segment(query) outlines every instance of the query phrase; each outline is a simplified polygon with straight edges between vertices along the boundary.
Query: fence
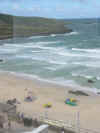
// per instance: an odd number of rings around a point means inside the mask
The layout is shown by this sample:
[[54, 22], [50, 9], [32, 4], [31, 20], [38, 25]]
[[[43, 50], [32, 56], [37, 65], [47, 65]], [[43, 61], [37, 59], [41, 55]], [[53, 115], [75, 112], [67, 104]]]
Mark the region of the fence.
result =
[[69, 121], [64, 122], [66, 121], [61, 120], [57, 120], [48, 118], [47, 114], [43, 115], [42, 113], [42, 115], [34, 114], [34, 115], [33, 119], [37, 119], [37, 121], [47, 124], [51, 126], [58, 127], [58, 128], [62, 128], [62, 127], [67, 130], [72, 131], [76, 133], [100, 133], [100, 131], [96, 131], [89, 129], [82, 128], [80, 125], [79, 118], [79, 112], [77, 115], [77, 119], [73, 125], [73, 122], [68, 120]]
[[63, 121], [64, 120], [53, 120], [46, 118], [40, 117], [40, 121], [41, 121], [49, 125], [55, 126], [61, 128], [63, 127], [67, 130], [74, 131], [72, 132], [79, 133], [99, 133], [99, 132], [91, 130], [92, 129], [87, 129], [83, 128], [79, 127], [81, 128], [77, 127], [77, 125], [71, 124], [69, 121], [68, 123]]

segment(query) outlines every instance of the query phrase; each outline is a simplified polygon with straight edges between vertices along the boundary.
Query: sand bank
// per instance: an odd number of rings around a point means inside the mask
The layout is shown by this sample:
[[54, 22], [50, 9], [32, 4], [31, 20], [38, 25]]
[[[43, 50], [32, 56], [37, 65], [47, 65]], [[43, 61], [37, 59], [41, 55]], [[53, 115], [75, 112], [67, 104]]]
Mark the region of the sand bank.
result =
[[[19, 104], [17, 105], [18, 109], [18, 111], [23, 112], [28, 115], [32, 117], [34, 117], [34, 114], [42, 114], [44, 115], [46, 111], [47, 113], [49, 118], [59, 120], [69, 121], [73, 123], [73, 125], [76, 121], [77, 112], [80, 112], [80, 122], [82, 127], [85, 128], [94, 129], [92, 130], [100, 131], [100, 116], [99, 118], [100, 112], [100, 96], [98, 96], [89, 92], [87, 93], [91, 96], [76, 96], [72, 94], [69, 94], [68, 91], [71, 90], [70, 88], [62, 86], [60, 86], [35, 80], [28, 79], [17, 76], [7, 73], [0, 73], [0, 101], [3, 102], [9, 100], [7, 99], [17, 98], [17, 100], [22, 104]], [[74, 98], [78, 100], [78, 106], [74, 107], [67, 105], [64, 102], [66, 98]], [[32, 96], [33, 94], [36, 98], [36, 100], [32, 102], [25, 102], [24, 100], [28, 93], [28, 91], [32, 92]], [[52, 103], [52, 108], [48, 109], [43, 108], [43, 104], [47, 103], [50, 102]]]

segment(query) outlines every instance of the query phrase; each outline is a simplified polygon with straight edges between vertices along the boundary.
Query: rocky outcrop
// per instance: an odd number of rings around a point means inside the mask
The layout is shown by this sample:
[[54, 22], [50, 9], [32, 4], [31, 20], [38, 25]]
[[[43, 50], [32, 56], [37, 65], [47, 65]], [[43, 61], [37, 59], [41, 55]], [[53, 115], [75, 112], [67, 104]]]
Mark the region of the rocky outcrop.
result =
[[3, 62], [3, 59], [0, 59], [0, 62]]

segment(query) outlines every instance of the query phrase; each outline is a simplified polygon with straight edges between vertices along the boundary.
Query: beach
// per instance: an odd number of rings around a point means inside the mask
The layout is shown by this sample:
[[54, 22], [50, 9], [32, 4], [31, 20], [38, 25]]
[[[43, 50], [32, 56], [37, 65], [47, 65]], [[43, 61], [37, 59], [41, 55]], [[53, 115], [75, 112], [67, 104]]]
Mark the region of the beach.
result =
[[[95, 130], [96, 131], [100, 131], [100, 124], [99, 126], [100, 121], [99, 112], [100, 108], [99, 104], [100, 106], [99, 99], [100, 101], [100, 96], [90, 92], [85, 92], [89, 94], [89, 96], [76, 96], [73, 94], [69, 94], [68, 91], [73, 89], [66, 87], [68, 86], [62, 86], [45, 82], [40, 81], [35, 79], [29, 79], [25, 77], [17, 76], [13, 74], [8, 73], [4, 72], [6, 73], [0, 73], [0, 100], [1, 102], [5, 102], [9, 99], [11, 99], [16, 98], [19, 102], [21, 104], [17, 104], [17, 110], [20, 112], [22, 112], [33, 118], [34, 118], [35, 114], [40, 115], [45, 115], [46, 112], [48, 116], [48, 118], [58, 120], [62, 120], [66, 122], [68, 121], [73, 123], [74, 124], [76, 123], [77, 115], [78, 112], [80, 112], [80, 124], [82, 128], [86, 128]], [[77, 99], [77, 106], [70, 106], [64, 103], [64, 102], [66, 99], [67, 98], [73, 98]], [[25, 100], [25, 96], [26, 98], [29, 90], [35, 98], [36, 99], [31, 102], [26, 102]], [[44, 104], [48, 103], [48, 102], [52, 103], [52, 107], [48, 109], [44, 108]]]

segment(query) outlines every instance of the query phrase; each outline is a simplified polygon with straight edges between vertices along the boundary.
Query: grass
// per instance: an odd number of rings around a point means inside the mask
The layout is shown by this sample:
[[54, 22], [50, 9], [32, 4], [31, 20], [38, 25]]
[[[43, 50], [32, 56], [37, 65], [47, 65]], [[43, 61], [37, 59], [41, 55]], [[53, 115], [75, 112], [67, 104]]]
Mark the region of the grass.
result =
[[26, 37], [36, 35], [43, 35], [56, 34], [60, 34], [70, 32], [73, 30], [66, 28], [68, 27], [64, 27], [66, 26], [64, 25], [68, 23], [66, 21], [66, 23], [62, 20], [52, 19], [43, 18], [39, 17], [23, 17], [15, 16], [4, 14], [0, 14], [0, 38], [1, 40], [3, 36], [20, 37]]

